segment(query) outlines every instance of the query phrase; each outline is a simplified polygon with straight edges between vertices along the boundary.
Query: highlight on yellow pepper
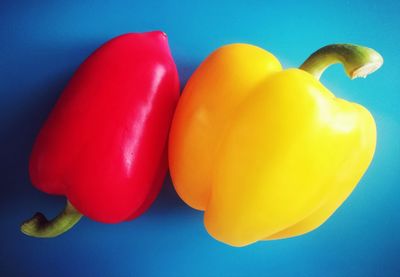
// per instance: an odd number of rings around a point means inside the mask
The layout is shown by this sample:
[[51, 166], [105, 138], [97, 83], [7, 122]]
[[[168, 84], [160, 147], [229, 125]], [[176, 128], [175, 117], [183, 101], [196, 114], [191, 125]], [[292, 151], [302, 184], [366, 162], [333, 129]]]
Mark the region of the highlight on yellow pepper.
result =
[[324, 223], [351, 193], [367, 169], [373, 157], [376, 143], [376, 129], [374, 119], [368, 110], [362, 106], [336, 97], [318, 81], [322, 72], [333, 63], [342, 63], [349, 78], [364, 77], [378, 69], [383, 63], [382, 56], [370, 48], [349, 44], [335, 44], [324, 47], [312, 54], [299, 69], [282, 69], [281, 64], [272, 54], [258, 47], [247, 44], [231, 44], [219, 48], [204, 61], [189, 79], [176, 109], [169, 140], [169, 163], [173, 183], [178, 194], [189, 206], [204, 211], [204, 221], [206, 229], [215, 239], [233, 246], [243, 246], [262, 240], [282, 239], [307, 233]]

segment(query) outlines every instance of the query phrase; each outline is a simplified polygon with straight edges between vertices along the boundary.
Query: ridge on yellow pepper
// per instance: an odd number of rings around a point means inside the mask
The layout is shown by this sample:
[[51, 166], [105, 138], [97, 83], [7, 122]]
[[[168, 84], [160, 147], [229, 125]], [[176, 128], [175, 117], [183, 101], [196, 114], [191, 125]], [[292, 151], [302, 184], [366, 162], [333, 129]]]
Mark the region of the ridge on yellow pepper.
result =
[[283, 70], [278, 60], [270, 53], [256, 46], [245, 44], [231, 44], [217, 49], [202, 63], [189, 80], [183, 92], [175, 113], [169, 140], [169, 163], [173, 183], [178, 194], [188, 205], [196, 209], [205, 211], [204, 224], [209, 233], [219, 241], [235, 246], [244, 246], [260, 240], [279, 239], [301, 235], [315, 229], [328, 219], [350, 194], [368, 167], [373, 157], [376, 143], [376, 129], [373, 117], [363, 106], [336, 97], [318, 81], [322, 73], [331, 64], [342, 63], [350, 78], [363, 77], [378, 69], [383, 63], [382, 57], [375, 51], [366, 47], [348, 44], [329, 45], [315, 52], [301, 67]]

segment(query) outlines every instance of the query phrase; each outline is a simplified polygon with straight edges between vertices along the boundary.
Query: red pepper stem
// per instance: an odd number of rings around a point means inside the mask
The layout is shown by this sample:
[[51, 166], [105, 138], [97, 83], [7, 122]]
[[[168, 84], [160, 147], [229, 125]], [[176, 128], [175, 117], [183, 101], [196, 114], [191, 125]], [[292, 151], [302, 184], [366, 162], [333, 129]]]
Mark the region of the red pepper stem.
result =
[[319, 80], [324, 70], [333, 64], [340, 63], [344, 66], [346, 74], [352, 79], [359, 77], [365, 77], [380, 68], [383, 63], [383, 57], [377, 52], [370, 48], [362, 46], [350, 44], [333, 44], [324, 47], [314, 52], [300, 67], [300, 69], [307, 71]]
[[30, 219], [24, 222], [21, 226], [21, 231], [25, 234], [29, 236], [40, 238], [51, 238], [60, 235], [65, 232], [71, 228], [80, 220], [82, 216], [73, 206], [68, 200], [65, 209], [57, 216], [53, 219], [49, 221], [42, 213], [37, 213]]

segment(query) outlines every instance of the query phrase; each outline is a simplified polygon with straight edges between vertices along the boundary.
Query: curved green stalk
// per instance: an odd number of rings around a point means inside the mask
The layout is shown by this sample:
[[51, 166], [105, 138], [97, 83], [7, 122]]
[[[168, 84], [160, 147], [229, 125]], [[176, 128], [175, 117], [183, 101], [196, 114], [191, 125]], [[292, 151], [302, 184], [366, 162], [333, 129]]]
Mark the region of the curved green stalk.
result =
[[41, 238], [50, 238], [55, 237], [65, 232], [71, 228], [80, 220], [82, 216], [73, 206], [68, 200], [65, 209], [57, 216], [53, 219], [49, 221], [42, 213], [37, 213], [30, 219], [24, 222], [21, 226], [21, 231], [25, 234], [29, 236]]
[[326, 68], [333, 64], [339, 63], [343, 64], [345, 70], [348, 76], [352, 79], [359, 77], [365, 77], [380, 68], [383, 63], [383, 57], [377, 52], [370, 48], [362, 46], [350, 44], [333, 44], [324, 47], [314, 52], [300, 67], [300, 69], [304, 70], [313, 75], [318, 80]]

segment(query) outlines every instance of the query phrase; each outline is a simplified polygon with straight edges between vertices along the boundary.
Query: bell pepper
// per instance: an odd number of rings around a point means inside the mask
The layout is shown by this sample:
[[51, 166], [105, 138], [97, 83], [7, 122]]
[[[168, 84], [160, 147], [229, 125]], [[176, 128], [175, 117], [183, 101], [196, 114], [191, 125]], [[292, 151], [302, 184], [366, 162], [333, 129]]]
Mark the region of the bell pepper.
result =
[[68, 201], [65, 210], [52, 220], [48, 220], [40, 212], [21, 226], [22, 233], [36, 237], [53, 237], [61, 234], [78, 222], [82, 215], [103, 223], [116, 223], [133, 219], [143, 213], [151, 204], [157, 196], [167, 171], [167, 138], [173, 114], [179, 95], [179, 81], [176, 67], [170, 52], [166, 34], [159, 31], [144, 33], [131, 33], [119, 36], [107, 42], [88, 57], [75, 73], [60, 97], [37, 137], [30, 159], [29, 172], [33, 185], [44, 192], [56, 195], [65, 195]]
[[323, 71], [331, 64], [342, 63], [350, 78], [363, 77], [379, 68], [384, 60], [375, 50], [361, 46], [346, 44], [329, 45], [317, 51], [298, 69], [294, 68], [283, 70], [278, 60], [270, 53], [253, 45], [243, 44], [231, 44], [217, 49], [201, 64], [190, 78], [183, 92], [174, 115], [169, 141], [169, 164], [173, 183], [178, 194], [189, 206], [204, 211], [204, 223], [207, 230], [215, 239], [233, 246], [244, 246], [260, 240], [270, 240], [297, 236], [315, 229], [328, 219], [350, 194], [368, 167], [373, 157], [376, 143], [376, 130], [373, 117], [364, 106], [338, 98], [320, 83], [319, 79]]

